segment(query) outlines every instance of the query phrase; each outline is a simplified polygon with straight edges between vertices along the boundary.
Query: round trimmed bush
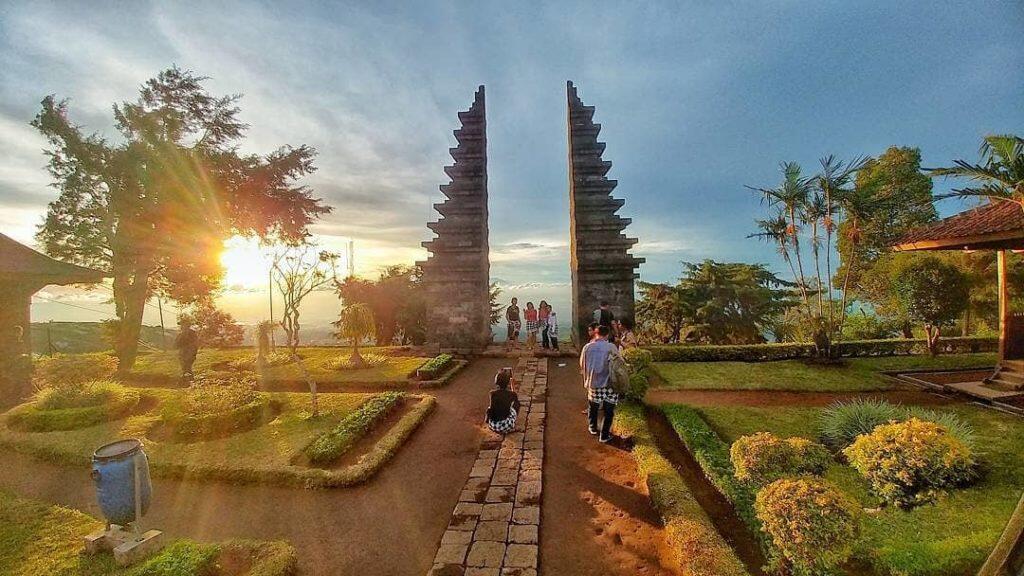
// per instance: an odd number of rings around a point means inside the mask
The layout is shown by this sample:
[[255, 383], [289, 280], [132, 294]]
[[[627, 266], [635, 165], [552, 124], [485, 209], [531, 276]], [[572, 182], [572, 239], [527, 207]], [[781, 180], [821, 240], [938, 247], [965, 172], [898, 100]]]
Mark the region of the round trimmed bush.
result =
[[[258, 355], [254, 354], [232, 360], [227, 364], [231, 369], [240, 371], [253, 370], [257, 369], [258, 359]], [[264, 367], [269, 367], [285, 365], [291, 362], [291, 357], [288, 353], [282, 352], [271, 352], [264, 357]]]
[[830, 484], [816, 478], [787, 478], [774, 481], [757, 492], [754, 507], [757, 516], [781, 558], [775, 558], [776, 562], [783, 561], [791, 565], [796, 576], [829, 573], [850, 558], [858, 532], [859, 508], [851, 499]]
[[824, 472], [831, 458], [827, 450], [821, 445], [809, 440], [797, 437], [781, 439], [768, 432], [760, 432], [752, 435], [744, 436], [735, 441], [730, 449], [730, 456], [734, 469], [734, 474], [737, 479], [758, 486], [762, 486], [783, 477], [804, 474], [820, 474]]
[[911, 418], [905, 421], [877, 426], [873, 432], [857, 437], [853, 444], [843, 451], [852, 466], [866, 478], [876, 494], [891, 504], [906, 506], [931, 499], [935, 492], [967, 483], [975, 477], [976, 461], [971, 450], [943, 426], [916, 418]]
[[12, 427], [26, 431], [41, 432], [78, 429], [125, 417], [135, 408], [141, 398], [139, 392], [112, 381], [95, 381], [71, 385], [67, 384], [55, 387], [44, 388], [37, 393], [33, 402], [14, 409], [8, 414], [8, 422]]
[[253, 429], [259, 425], [270, 404], [268, 396], [259, 392], [254, 378], [247, 376], [226, 378], [222, 376], [203, 376], [197, 378], [183, 393], [179, 401], [165, 403], [162, 412], [163, 421], [172, 427], [173, 436], [179, 440], [197, 440], [225, 436]]
[[350, 355], [345, 355], [333, 357], [324, 362], [325, 369], [338, 371], [377, 367], [387, 364], [389, 358], [385, 355], [370, 353], [360, 355], [365, 363], [364, 366], [357, 368], [354, 364]]
[[79, 384], [85, 382], [109, 379], [117, 371], [117, 358], [105, 353], [88, 353], [86, 354], [57, 354], [36, 360], [34, 364], [34, 374], [43, 387], [53, 387]]

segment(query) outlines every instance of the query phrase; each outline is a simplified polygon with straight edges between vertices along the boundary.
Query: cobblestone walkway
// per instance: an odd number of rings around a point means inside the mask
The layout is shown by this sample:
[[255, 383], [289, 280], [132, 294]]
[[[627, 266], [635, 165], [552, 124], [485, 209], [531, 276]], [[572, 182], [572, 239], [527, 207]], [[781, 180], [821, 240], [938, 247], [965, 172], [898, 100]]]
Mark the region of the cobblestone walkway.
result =
[[519, 358], [514, 371], [514, 378], [521, 404], [516, 430], [502, 438], [495, 435], [484, 442], [444, 534], [428, 576], [536, 576], [538, 568], [540, 514], [548, 365], [547, 358]]

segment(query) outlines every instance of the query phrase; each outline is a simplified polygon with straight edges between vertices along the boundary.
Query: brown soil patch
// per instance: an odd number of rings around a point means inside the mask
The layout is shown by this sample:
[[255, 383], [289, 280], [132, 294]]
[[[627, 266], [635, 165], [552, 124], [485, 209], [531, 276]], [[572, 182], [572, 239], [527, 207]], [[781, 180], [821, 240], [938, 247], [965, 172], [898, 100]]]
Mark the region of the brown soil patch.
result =
[[703, 471], [678, 436], [661, 410], [649, 409], [646, 413], [648, 425], [662, 454], [670, 461], [708, 515], [716, 529], [735, 551], [750, 573], [759, 576], [764, 575], [763, 568], [766, 563], [760, 544], [736, 513], [733, 506], [709, 481]]
[[559, 362], [551, 360], [549, 365], [548, 410], [541, 533], [541, 572], [550, 575], [669, 575], [674, 573], [659, 517], [652, 507], [644, 487], [640, 485], [634, 460], [628, 453], [616, 447], [601, 444], [587, 432], [586, 416], [580, 412], [586, 405], [586, 398], [574, 363], [569, 361], [565, 367], [558, 367]]
[[844, 401], [856, 398], [881, 398], [894, 403], [917, 405], [940, 405], [964, 401], [954, 396], [929, 391], [913, 390], [879, 391], [855, 393], [838, 393], [774, 391], [662, 390], [651, 390], [645, 398], [645, 402], [652, 405], [676, 403], [698, 406], [719, 405], [731, 405], [761, 407], [772, 406], [827, 406], [837, 401]]
[[218, 557], [217, 564], [217, 576], [240, 576], [248, 574], [253, 564], [253, 558], [249, 551], [238, 548], [227, 547], [222, 549]]

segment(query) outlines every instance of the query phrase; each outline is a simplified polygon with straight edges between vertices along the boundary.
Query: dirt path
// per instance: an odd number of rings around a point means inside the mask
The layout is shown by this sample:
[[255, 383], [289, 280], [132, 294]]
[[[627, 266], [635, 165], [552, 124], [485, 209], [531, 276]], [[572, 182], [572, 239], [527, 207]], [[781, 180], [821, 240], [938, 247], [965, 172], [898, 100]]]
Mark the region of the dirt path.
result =
[[[319, 575], [422, 576], [427, 572], [484, 434], [479, 425], [487, 403], [487, 393], [495, 370], [510, 363], [507, 359], [486, 359], [473, 362], [447, 387], [436, 391], [439, 406], [397, 456], [367, 485], [347, 489], [312, 491], [283, 488], [155, 480], [155, 505], [147, 519], [148, 525], [162, 529], [171, 537], [193, 537], [204, 541], [232, 538], [288, 539], [298, 550], [303, 575]], [[27, 457], [7, 453], [0, 471], [0, 485], [23, 495], [78, 508], [100, 516], [88, 470], [50, 466]], [[590, 574], [567, 569], [554, 571], [550, 574]], [[575, 524], [566, 531], [582, 532]]]
[[646, 395], [645, 402], [652, 405], [675, 403], [699, 406], [718, 405], [757, 406], [826, 406], [834, 402], [849, 400], [855, 398], [881, 398], [891, 402], [912, 405], [937, 405], [964, 402], [963, 398], [952, 395], [921, 390], [903, 390], [841, 393], [744, 390], [677, 390], [653, 389]]
[[628, 453], [614, 447], [600, 444], [587, 432], [586, 417], [581, 412], [587, 403], [574, 360], [551, 360], [549, 365], [548, 410], [541, 531], [541, 569], [543, 574], [552, 576], [573, 575], [585, 576], [634, 575], [668, 575], [672, 573], [661, 560], [668, 557], [659, 517], [652, 508], [644, 489], [637, 485], [637, 473], [633, 459]]

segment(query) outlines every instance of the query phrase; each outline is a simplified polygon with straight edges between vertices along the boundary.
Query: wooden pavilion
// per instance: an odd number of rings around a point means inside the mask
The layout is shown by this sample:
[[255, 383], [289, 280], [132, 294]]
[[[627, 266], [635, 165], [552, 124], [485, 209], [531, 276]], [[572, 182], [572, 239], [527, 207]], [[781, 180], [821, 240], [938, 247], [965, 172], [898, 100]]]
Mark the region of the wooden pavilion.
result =
[[997, 389], [1019, 391], [1024, 390], [1024, 311], [1011, 311], [1007, 265], [1007, 251], [1024, 252], [1024, 210], [1019, 202], [1007, 201], [995, 201], [911, 231], [899, 240], [894, 249], [898, 251], [939, 250], [995, 250], [997, 255], [1000, 331], [1000, 361], [993, 376], [985, 380], [985, 384]]
[[97, 283], [110, 274], [60, 261], [35, 251], [0, 233], [0, 373], [0, 384], [4, 385], [3, 395], [22, 394], [28, 390], [28, 364], [31, 352], [31, 327], [30, 308], [32, 295], [47, 285], [65, 285], [81, 283]]

